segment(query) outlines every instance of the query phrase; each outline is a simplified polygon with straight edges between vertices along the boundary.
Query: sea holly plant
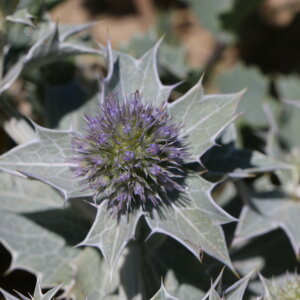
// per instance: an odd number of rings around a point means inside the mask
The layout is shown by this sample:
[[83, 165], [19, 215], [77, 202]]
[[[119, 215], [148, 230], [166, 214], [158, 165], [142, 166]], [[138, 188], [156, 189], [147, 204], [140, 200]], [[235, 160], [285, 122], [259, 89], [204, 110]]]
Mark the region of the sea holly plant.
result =
[[[147, 224], [150, 236], [157, 234], [166, 235], [176, 240], [189, 250], [198, 258], [203, 251], [233, 269], [221, 225], [236, 220], [215, 204], [210, 194], [214, 184], [204, 179], [199, 173], [201, 156], [214, 144], [216, 139], [228, 125], [237, 118], [236, 108], [243, 93], [220, 95], [204, 95], [200, 81], [189, 91], [171, 104], [167, 101], [175, 86], [165, 86], [160, 82], [156, 62], [158, 43], [138, 60], [124, 53], [112, 52], [109, 45], [106, 50], [108, 63], [108, 75], [101, 82], [98, 97], [93, 102], [92, 114], [84, 111], [91, 109], [91, 102], [78, 111], [80, 122], [65, 130], [54, 130], [45, 128], [33, 123], [36, 133], [35, 138], [29, 142], [16, 147], [0, 157], [0, 167], [3, 171], [44, 182], [58, 190], [64, 198], [65, 205], [75, 198], [79, 201], [89, 201], [96, 210], [96, 216], [88, 233], [78, 246], [91, 246], [99, 248], [109, 266], [111, 278], [126, 245], [132, 240], [136, 239], [139, 228]], [[44, 268], [33, 265], [33, 261], [26, 260], [21, 267], [39, 273]], [[4, 232], [0, 237], [10, 250], [16, 247]], [[78, 254], [74, 248], [71, 261], [75, 261]], [[44, 223], [39, 217], [39, 225]]]

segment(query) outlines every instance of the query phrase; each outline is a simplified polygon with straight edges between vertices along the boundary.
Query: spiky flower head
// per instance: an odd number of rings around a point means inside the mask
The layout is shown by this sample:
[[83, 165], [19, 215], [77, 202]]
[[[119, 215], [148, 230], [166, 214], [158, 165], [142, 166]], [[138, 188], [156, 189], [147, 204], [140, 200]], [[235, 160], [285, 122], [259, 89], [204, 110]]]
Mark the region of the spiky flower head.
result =
[[278, 286], [274, 281], [271, 288], [269, 292], [271, 294], [267, 297], [263, 299], [266, 300], [299, 300], [300, 298], [300, 279], [298, 275], [293, 278], [290, 278], [286, 281], [284, 285]]
[[136, 92], [128, 98], [119, 101], [116, 95], [111, 95], [100, 105], [99, 110], [95, 116], [85, 116], [87, 126], [84, 133], [74, 135], [72, 142], [74, 154], [74, 161], [77, 165], [74, 169], [76, 176], [82, 177], [82, 183], [91, 189], [95, 190], [95, 197], [102, 196], [108, 200], [108, 204], [116, 213], [129, 212], [135, 207], [143, 206], [143, 208], [156, 206], [167, 201], [168, 192], [184, 190], [177, 180], [183, 176], [183, 162], [187, 155], [183, 138], [179, 137], [179, 127], [173, 124], [164, 106], [156, 107], [149, 103], [143, 105], [140, 93]]

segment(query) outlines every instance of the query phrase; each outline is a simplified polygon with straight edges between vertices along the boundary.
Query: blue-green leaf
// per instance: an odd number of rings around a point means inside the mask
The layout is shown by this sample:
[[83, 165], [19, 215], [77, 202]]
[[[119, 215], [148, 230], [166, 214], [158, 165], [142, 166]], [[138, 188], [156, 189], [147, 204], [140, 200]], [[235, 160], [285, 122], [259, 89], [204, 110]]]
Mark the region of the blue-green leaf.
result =
[[137, 224], [139, 220], [142, 215], [142, 212], [138, 211], [130, 214], [129, 216], [123, 215], [119, 218], [112, 216], [110, 211], [107, 208], [107, 201], [103, 201], [97, 208], [97, 214], [94, 221], [93, 225], [90, 230], [84, 241], [79, 244], [81, 245], [92, 246], [96, 247], [100, 249], [105, 259], [108, 261], [112, 271], [115, 267], [118, 259], [121, 255], [122, 251], [130, 240], [134, 238], [135, 231]]
[[189, 91], [169, 106], [171, 116], [175, 122], [183, 125], [182, 135], [187, 137], [187, 140], [192, 157], [195, 161], [210, 148], [215, 142], [215, 140], [224, 129], [237, 118], [236, 109], [240, 99], [243, 93], [232, 94], [208, 95], [204, 95], [201, 83], [201, 80]]
[[234, 244], [240, 243], [249, 239], [263, 234], [279, 228], [285, 231], [292, 245], [297, 257], [300, 255], [300, 220], [299, 216], [300, 212], [300, 203], [296, 200], [291, 199], [282, 192], [271, 191], [269, 192], [259, 193], [253, 196], [252, 200], [254, 209], [247, 206], [244, 207], [241, 213], [239, 223], [235, 235]]
[[180, 200], [176, 201], [169, 206], [162, 207], [159, 211], [154, 211], [150, 215], [146, 215], [146, 219], [153, 233], [159, 232], [170, 236], [178, 241], [193, 253], [199, 260], [202, 252], [204, 251], [221, 261], [232, 269], [233, 269], [229, 256], [223, 232], [220, 225], [235, 220], [231, 217], [215, 204], [210, 195], [213, 185], [199, 176], [192, 176], [186, 179], [186, 191], [181, 197], [183, 202], [180, 205]]
[[51, 185], [60, 191], [66, 200], [72, 197], [86, 196], [91, 195], [91, 191], [83, 191], [78, 178], [75, 177], [71, 170], [73, 164], [70, 162], [72, 155], [71, 145], [72, 131], [68, 130], [62, 131], [51, 130], [35, 125], [36, 131], [36, 138], [28, 143], [19, 146], [6, 153], [0, 157], [0, 169], [4, 171], [19, 175], [22, 173], [31, 178], [37, 179]]

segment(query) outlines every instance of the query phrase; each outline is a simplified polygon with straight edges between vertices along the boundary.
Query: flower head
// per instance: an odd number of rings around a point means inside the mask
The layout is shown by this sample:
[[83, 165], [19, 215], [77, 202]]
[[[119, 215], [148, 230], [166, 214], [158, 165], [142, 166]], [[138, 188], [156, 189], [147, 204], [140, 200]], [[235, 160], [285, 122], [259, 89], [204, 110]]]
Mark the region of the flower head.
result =
[[74, 161], [77, 165], [74, 169], [75, 175], [82, 177], [82, 181], [89, 189], [94, 189], [96, 197], [103, 194], [108, 200], [109, 206], [117, 212], [128, 212], [134, 207], [140, 206], [144, 208], [149, 205], [155, 206], [165, 201], [163, 196], [169, 191], [182, 191], [182, 187], [177, 181], [183, 174], [183, 162], [187, 155], [183, 139], [179, 137], [179, 127], [172, 124], [165, 107], [155, 107], [150, 104], [142, 104], [141, 95], [137, 92], [127, 99], [121, 101], [114, 95], [106, 98], [95, 116], [86, 116], [87, 127], [84, 134], [75, 134], [72, 141], [74, 156]]
[[269, 297], [265, 297], [264, 300], [296, 300], [300, 299], [300, 280], [298, 275], [294, 278], [289, 278], [286, 283], [282, 286], [277, 286], [275, 282], [273, 282]]

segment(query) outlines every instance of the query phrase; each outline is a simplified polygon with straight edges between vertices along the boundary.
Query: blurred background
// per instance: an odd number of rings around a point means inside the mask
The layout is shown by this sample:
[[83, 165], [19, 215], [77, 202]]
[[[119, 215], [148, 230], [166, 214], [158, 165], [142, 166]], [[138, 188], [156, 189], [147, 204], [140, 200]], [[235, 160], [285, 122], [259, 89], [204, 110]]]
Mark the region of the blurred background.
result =
[[[249, 131], [248, 125], [267, 126], [266, 117], [262, 109], [262, 103], [279, 98], [295, 98], [294, 94], [286, 95], [286, 85], [297, 85], [296, 75], [300, 70], [300, 0], [255, 0], [246, 2], [241, 0], [111, 0], [50, 0], [44, 1], [22, 0], [18, 8], [26, 8], [36, 18], [32, 21], [37, 25], [45, 18], [45, 14], [55, 22], [74, 25], [97, 21], [95, 25], [81, 35], [81, 42], [98, 47], [97, 42], [105, 45], [108, 37], [111, 42], [114, 50], [123, 50], [134, 56], [139, 57], [159, 39], [163, 36], [163, 43], [160, 49], [159, 64], [161, 77], [164, 83], [185, 82], [171, 95], [174, 99], [189, 88], [205, 73], [204, 84], [207, 93], [218, 92], [235, 92], [247, 87], [248, 91], [241, 104], [240, 110], [247, 113], [243, 120], [243, 130]], [[39, 69], [26, 73], [15, 82], [6, 94], [15, 108], [2, 104], [1, 123], [10, 119], [8, 112], [17, 107], [18, 112], [33, 119], [40, 124], [50, 127], [56, 127], [63, 115], [81, 105], [91, 97], [93, 82], [105, 68], [104, 62], [96, 56], [78, 56], [72, 58], [46, 65]], [[10, 45], [4, 67], [5, 74], [34, 40], [34, 29], [21, 25], [9, 30], [8, 38]], [[11, 147], [7, 142], [10, 138], [2, 131], [1, 153]], [[271, 107], [275, 106], [276, 101], [271, 101]], [[5, 4], [11, 1], [1, 0]]]

